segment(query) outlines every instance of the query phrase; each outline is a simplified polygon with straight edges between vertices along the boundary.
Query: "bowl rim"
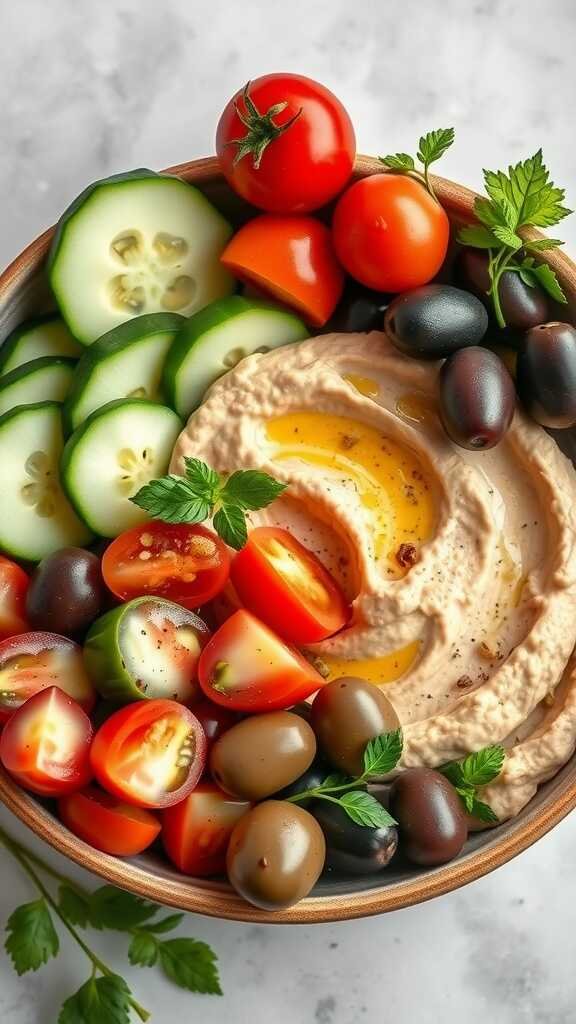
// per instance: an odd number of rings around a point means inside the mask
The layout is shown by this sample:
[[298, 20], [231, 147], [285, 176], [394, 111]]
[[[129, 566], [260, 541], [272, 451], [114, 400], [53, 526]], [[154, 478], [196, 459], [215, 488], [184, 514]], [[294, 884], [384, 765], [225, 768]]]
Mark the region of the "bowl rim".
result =
[[[285, 910], [271, 913], [249, 905], [224, 882], [192, 879], [184, 875], [177, 879], [144, 868], [136, 863], [100, 852], [77, 838], [30, 794], [25, 791], [0, 767], [0, 801], [39, 837], [60, 853], [108, 882], [148, 899], [183, 910], [223, 919], [271, 924], [296, 923], [302, 924], [323, 923], [366, 917], [412, 906], [452, 891], [487, 874], [511, 860], [547, 833], [576, 807], [576, 777], [563, 779], [556, 790], [530, 809], [530, 804], [520, 819], [506, 823], [506, 831], [484, 847], [466, 853], [459, 859], [425, 873], [361, 891], [312, 896]], [[53, 226], [36, 238], [14, 259], [0, 276], [0, 304], [14, 294], [32, 266], [38, 266], [47, 253], [54, 231]], [[476, 193], [450, 180], [434, 176], [432, 180], [437, 196], [450, 214], [463, 221], [474, 219], [473, 209]], [[163, 172], [180, 176], [199, 185], [223, 181], [217, 157], [208, 157], [172, 166]], [[541, 258], [552, 266], [572, 293], [576, 293], [576, 265], [560, 250], [542, 251]], [[367, 156], [357, 156], [353, 177], [360, 178], [382, 170], [379, 161]], [[540, 231], [530, 229], [526, 237], [545, 237]]]

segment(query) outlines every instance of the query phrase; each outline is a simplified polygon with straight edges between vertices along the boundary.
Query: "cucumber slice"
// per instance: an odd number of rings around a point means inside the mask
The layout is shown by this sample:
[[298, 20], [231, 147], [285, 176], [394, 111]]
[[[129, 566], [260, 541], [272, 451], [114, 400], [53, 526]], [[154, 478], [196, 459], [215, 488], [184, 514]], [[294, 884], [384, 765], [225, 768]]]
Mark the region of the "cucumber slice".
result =
[[24, 364], [0, 378], [0, 416], [17, 407], [45, 401], [63, 402], [72, 385], [76, 360], [64, 357], [43, 357]]
[[309, 333], [303, 322], [294, 314], [266, 303], [239, 296], [232, 296], [213, 303], [190, 318], [177, 335], [166, 362], [164, 373], [164, 386], [168, 400], [182, 418], [186, 418], [200, 404], [207, 389], [217, 378], [235, 366], [242, 358], [255, 352], [263, 352], [308, 337]]
[[82, 348], [72, 336], [59, 314], [48, 314], [27, 321], [14, 330], [0, 346], [0, 374], [5, 374], [28, 362], [39, 358], [51, 356], [62, 356], [78, 358]]
[[83, 546], [91, 540], [90, 531], [78, 518], [61, 490], [58, 474], [58, 467], [64, 443], [60, 407], [57, 403], [47, 402], [18, 408], [0, 417], [0, 460], [2, 484], [0, 488], [0, 548], [10, 556], [36, 562], [64, 546]]
[[72, 389], [64, 410], [65, 421], [69, 429], [73, 430], [95, 410], [114, 400], [130, 397], [148, 398], [154, 400], [160, 400], [162, 371], [168, 351], [178, 330], [187, 321], [177, 314], [157, 313], [143, 315], [118, 326], [100, 338], [84, 352], [77, 368]]
[[62, 455], [61, 474], [64, 488], [79, 515], [94, 532], [105, 537], [115, 537], [124, 531], [147, 520], [148, 516], [129, 500], [149, 480], [166, 474], [175, 442], [182, 428], [182, 422], [170, 408], [142, 399], [129, 399], [112, 402], [91, 414], [69, 439]]
[[213, 300], [234, 291], [234, 280], [220, 263], [220, 256], [232, 230], [230, 225], [198, 189], [178, 178], [142, 169], [94, 182], [76, 199], [61, 217], [49, 255], [48, 275], [62, 314], [74, 335], [86, 346], [119, 324], [140, 314], [161, 311], [175, 312], [188, 316]]

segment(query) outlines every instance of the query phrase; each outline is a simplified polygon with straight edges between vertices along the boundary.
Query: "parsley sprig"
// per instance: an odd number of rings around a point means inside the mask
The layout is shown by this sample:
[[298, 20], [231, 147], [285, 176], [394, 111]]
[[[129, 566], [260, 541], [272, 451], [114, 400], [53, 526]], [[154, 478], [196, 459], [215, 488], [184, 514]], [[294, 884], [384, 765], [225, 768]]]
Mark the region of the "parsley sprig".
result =
[[503, 767], [505, 756], [505, 749], [499, 745], [492, 745], [471, 754], [459, 761], [452, 761], [440, 767], [439, 771], [453, 784], [467, 812], [473, 816], [487, 823], [496, 823], [498, 819], [492, 808], [477, 797], [478, 788], [486, 786], [497, 778]]
[[479, 224], [462, 227], [457, 238], [462, 244], [487, 250], [489, 255], [490, 295], [498, 324], [502, 328], [506, 326], [500, 302], [499, 285], [503, 274], [508, 271], [518, 273], [525, 284], [531, 287], [540, 286], [556, 301], [566, 303], [566, 297], [554, 271], [549, 265], [536, 263], [535, 254], [563, 245], [560, 239], [548, 238], [532, 240], [524, 237], [522, 230], [531, 227], [549, 227], [558, 223], [573, 211], [564, 206], [565, 190], [554, 185], [543, 161], [542, 151], [538, 150], [533, 156], [508, 168], [508, 172], [483, 170], [487, 197], [476, 198], [474, 209]]
[[185, 458], [185, 476], [168, 475], [145, 484], [130, 500], [149, 514], [152, 518], [175, 524], [199, 524], [211, 518], [214, 529], [227, 544], [238, 551], [245, 545], [247, 538], [246, 512], [261, 509], [267, 506], [284, 491], [286, 486], [268, 474], [257, 470], [239, 470], [228, 476], [219, 473], [197, 458]]
[[447, 149], [451, 147], [454, 141], [454, 128], [445, 128], [431, 131], [420, 138], [417, 158], [423, 165], [422, 169], [417, 168], [414, 159], [411, 155], [404, 153], [391, 154], [384, 157], [379, 157], [379, 161], [389, 170], [399, 173], [407, 174], [419, 180], [434, 198], [436, 198], [429, 176], [429, 169], [430, 165], [440, 159]]
[[[161, 908], [155, 904], [108, 885], [90, 892], [49, 866], [39, 857], [0, 829], [0, 842], [18, 862], [37, 890], [38, 898], [17, 908], [7, 922], [5, 948], [19, 976], [38, 969], [60, 953], [60, 940], [54, 922], [58, 921], [84, 952], [91, 965], [91, 975], [77, 992], [64, 1001], [57, 1024], [129, 1024], [133, 1012], [144, 1022], [150, 1018], [149, 1012], [137, 1002], [124, 979], [113, 971], [92, 949], [77, 930], [87, 928], [124, 932], [131, 937], [128, 955], [131, 964], [146, 967], [158, 965], [166, 976], [178, 986], [196, 993], [221, 994], [215, 954], [206, 943], [186, 937], [162, 938], [180, 924], [185, 915], [179, 913], [158, 917]], [[54, 895], [43, 877], [48, 876], [58, 883], [58, 896]]]

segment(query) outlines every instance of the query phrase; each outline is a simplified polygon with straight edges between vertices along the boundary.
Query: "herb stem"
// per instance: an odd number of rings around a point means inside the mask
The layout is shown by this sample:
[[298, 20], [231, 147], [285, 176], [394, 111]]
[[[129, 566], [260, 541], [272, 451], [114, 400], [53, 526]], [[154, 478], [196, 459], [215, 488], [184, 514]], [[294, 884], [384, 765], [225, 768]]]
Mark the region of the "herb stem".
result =
[[73, 890], [76, 894], [84, 899], [89, 900], [90, 894], [87, 890], [78, 883], [53, 868], [26, 846], [13, 839], [0, 827], [0, 843], [6, 844], [4, 839], [8, 840], [9, 847], [12, 851], [15, 846], [27, 860], [34, 864], [39, 868], [47, 875], [55, 880]]
[[322, 798], [325, 794], [334, 793], [342, 793], [351, 789], [358, 788], [367, 782], [368, 776], [364, 772], [361, 776], [347, 783], [341, 785], [326, 787], [320, 786], [285, 798], [287, 802], [300, 803], [303, 799], [318, 798]]

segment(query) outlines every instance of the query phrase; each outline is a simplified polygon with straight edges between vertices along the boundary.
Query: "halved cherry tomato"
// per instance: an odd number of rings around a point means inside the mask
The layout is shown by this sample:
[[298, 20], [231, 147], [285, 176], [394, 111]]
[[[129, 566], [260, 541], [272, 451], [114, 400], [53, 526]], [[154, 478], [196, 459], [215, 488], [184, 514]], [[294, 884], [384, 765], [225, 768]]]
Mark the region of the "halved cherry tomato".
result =
[[325, 681], [299, 652], [288, 646], [265, 625], [247, 611], [239, 610], [226, 621], [213, 636], [201, 655], [199, 665], [199, 680], [204, 693], [216, 703], [238, 711], [255, 712], [287, 708], [304, 699], [322, 687]]
[[109, 545], [102, 559], [102, 572], [105, 583], [115, 596], [123, 600], [149, 595], [162, 596], [189, 609], [194, 609], [215, 596], [224, 586], [228, 577], [230, 557], [227, 547], [220, 538], [200, 525], [175, 525], [153, 521], [122, 533]]
[[43, 796], [54, 797], [80, 789], [87, 784], [92, 775], [89, 755], [93, 732], [90, 720], [81, 707], [58, 687], [53, 686], [34, 694], [6, 723], [0, 736], [0, 759], [7, 771], [14, 776], [22, 787]]
[[191, 709], [203, 728], [207, 741], [207, 754], [215, 742], [225, 732], [238, 722], [238, 716], [232, 711], [215, 703], [211, 700], [203, 700], [192, 705]]
[[381, 173], [356, 181], [339, 199], [333, 218], [333, 238], [338, 259], [353, 278], [372, 289], [385, 292], [400, 292], [423, 285], [433, 278], [443, 263], [448, 246], [450, 226], [447, 214], [438, 201], [418, 182], [407, 176]]
[[159, 808], [170, 806], [185, 798], [194, 787], [201, 776], [205, 765], [207, 744], [204, 732], [199, 722], [189, 709], [175, 701], [159, 699], [130, 705], [114, 713], [97, 732], [91, 749], [91, 758], [94, 775], [101, 786], [114, 796], [140, 807]]
[[335, 255], [330, 232], [323, 223], [310, 216], [285, 216], [268, 214], [251, 219], [232, 237], [221, 257], [223, 264], [240, 280], [256, 285], [282, 302], [294, 308], [312, 325], [321, 326], [329, 319], [339, 300], [343, 290], [344, 276]]
[[36, 693], [49, 687], [57, 686], [76, 701], [87, 713], [92, 710], [96, 697], [94, 688], [86, 672], [81, 648], [68, 638], [56, 634], [40, 632], [27, 632], [0, 642], [0, 723], [6, 720]]
[[251, 806], [249, 802], [225, 794], [214, 782], [202, 781], [188, 797], [177, 805], [166, 809], [162, 815], [162, 839], [167, 855], [183, 873], [202, 877], [225, 873], [228, 842], [235, 825]]
[[268, 74], [252, 81], [229, 101], [219, 121], [216, 136], [216, 148], [222, 170], [232, 188], [249, 202], [267, 211], [287, 213], [311, 211], [324, 205], [337, 195], [351, 176], [355, 154], [355, 134], [349, 115], [335, 95], [318, 82], [299, 74]]
[[231, 579], [243, 605], [287, 641], [298, 645], [318, 642], [332, 635], [342, 628], [350, 618], [350, 611], [346, 599], [339, 586], [317, 557], [284, 529], [272, 527], [258, 527], [250, 533], [247, 544], [234, 558], [231, 569]]
[[157, 817], [148, 810], [125, 803], [93, 785], [90, 785], [80, 791], [62, 797], [58, 804], [58, 813], [64, 824], [78, 837], [93, 847], [106, 853], [118, 856], [135, 856], [150, 846], [160, 833], [161, 825]]
[[28, 576], [20, 566], [6, 558], [0, 556], [0, 640], [25, 632], [29, 628], [25, 619], [25, 603], [29, 582]]

